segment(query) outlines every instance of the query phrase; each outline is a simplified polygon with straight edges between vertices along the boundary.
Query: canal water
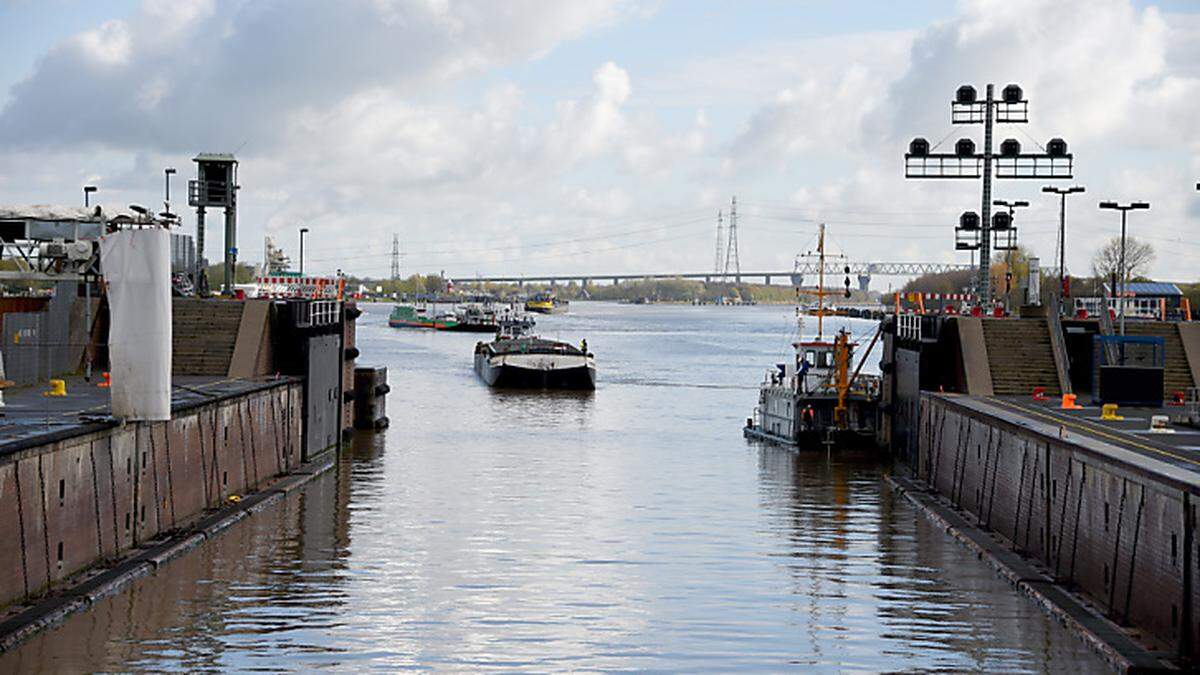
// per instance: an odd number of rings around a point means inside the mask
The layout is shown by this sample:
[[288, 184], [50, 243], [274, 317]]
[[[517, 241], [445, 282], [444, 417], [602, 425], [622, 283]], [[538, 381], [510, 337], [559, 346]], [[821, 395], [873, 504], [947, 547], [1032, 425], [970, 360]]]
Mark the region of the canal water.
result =
[[[542, 336], [587, 342], [597, 356], [600, 384], [592, 395], [489, 391], [470, 370], [474, 335], [389, 330], [385, 305], [370, 306], [358, 323], [363, 361], [390, 367], [390, 430], [357, 437], [328, 474], [161, 570], [0, 657], [0, 670], [341, 669], [727, 670], [731, 669], [1073, 671], [1104, 669], [1086, 647], [885, 486], [886, 464], [871, 455], [792, 451], [746, 442], [739, 431], [756, 402], [756, 383], [788, 350], [791, 309], [784, 307], [698, 307], [573, 303], [569, 314], [539, 318]], [[870, 323], [850, 321], [853, 332], [870, 334]]]

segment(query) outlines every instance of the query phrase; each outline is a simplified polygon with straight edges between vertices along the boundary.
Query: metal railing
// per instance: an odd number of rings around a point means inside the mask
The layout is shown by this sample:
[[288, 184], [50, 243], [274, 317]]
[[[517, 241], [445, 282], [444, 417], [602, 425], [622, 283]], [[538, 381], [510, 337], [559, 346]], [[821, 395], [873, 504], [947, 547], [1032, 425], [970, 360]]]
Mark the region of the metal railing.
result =
[[919, 341], [922, 336], [922, 316], [918, 314], [899, 314], [897, 317], [897, 336], [901, 339]]

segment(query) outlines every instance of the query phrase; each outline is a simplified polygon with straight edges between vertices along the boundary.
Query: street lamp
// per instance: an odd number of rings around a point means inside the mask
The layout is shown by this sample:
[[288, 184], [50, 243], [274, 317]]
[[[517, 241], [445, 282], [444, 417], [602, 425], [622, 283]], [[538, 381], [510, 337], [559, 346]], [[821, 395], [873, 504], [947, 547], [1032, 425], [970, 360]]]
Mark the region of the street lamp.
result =
[[301, 276], [303, 276], [304, 252], [304, 235], [309, 232], [309, 228], [305, 227], [301, 227], [299, 230], [299, 272]]
[[169, 167], [164, 169], [165, 183], [165, 205], [168, 212], [170, 211], [170, 203], [171, 199], [170, 188], [170, 176], [176, 173], [176, 169]]
[[1068, 188], [1060, 188], [1053, 186], [1044, 186], [1041, 192], [1060, 195], [1060, 221], [1058, 246], [1059, 250], [1060, 297], [1065, 298], [1069, 295], [1065, 273], [1065, 197], [1070, 194], [1086, 192], [1083, 186], [1076, 185]]
[[1123, 205], [1113, 201], [1103, 201], [1099, 203], [1099, 208], [1117, 210], [1121, 211], [1121, 237], [1119, 263], [1120, 295], [1118, 295], [1119, 301], [1120, 335], [1125, 336], [1125, 297], [1127, 283], [1125, 266], [1126, 242], [1126, 215], [1128, 211], [1133, 210], [1149, 209], [1150, 205], [1146, 202], [1134, 202]]
[[[1024, 208], [1030, 205], [1028, 201], [1024, 200], [1009, 201], [1005, 200], [993, 200], [992, 205], [1007, 209], [1007, 214], [998, 213], [993, 217], [992, 230], [995, 240], [993, 244], [994, 250], [1005, 250], [1005, 296], [1006, 310], [1010, 301], [1012, 278], [1012, 252], [1016, 247], [1016, 229], [1014, 225], [1014, 213], [1017, 208]], [[990, 265], [990, 260], [986, 264]]]
[[85, 208], [90, 207], [90, 194], [98, 191], [97, 187], [93, 185], [88, 185], [83, 187], [83, 191], [85, 199]]

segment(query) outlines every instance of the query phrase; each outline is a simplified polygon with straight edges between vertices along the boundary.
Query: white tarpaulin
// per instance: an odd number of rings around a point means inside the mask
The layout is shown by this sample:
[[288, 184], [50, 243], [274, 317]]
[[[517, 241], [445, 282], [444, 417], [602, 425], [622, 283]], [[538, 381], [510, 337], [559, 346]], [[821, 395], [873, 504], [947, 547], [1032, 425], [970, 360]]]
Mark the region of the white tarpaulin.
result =
[[120, 419], [153, 421], [170, 419], [172, 326], [170, 235], [165, 228], [121, 230], [101, 237], [101, 269], [106, 284], [110, 309], [109, 347], [112, 405], [112, 414]]

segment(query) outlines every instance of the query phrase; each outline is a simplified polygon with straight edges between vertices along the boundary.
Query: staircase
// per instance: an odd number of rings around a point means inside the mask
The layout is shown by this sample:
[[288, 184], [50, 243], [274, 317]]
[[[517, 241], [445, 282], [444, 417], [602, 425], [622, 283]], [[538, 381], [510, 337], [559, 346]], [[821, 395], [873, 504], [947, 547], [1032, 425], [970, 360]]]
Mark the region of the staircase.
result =
[[1126, 320], [1126, 336], [1151, 336], [1164, 338], [1165, 355], [1164, 399], [1169, 401], [1177, 390], [1186, 392], [1189, 387], [1195, 386], [1177, 326], [1174, 322], [1147, 321], [1132, 321]]
[[221, 300], [186, 298], [173, 298], [173, 308], [172, 345], [173, 349], [172, 366], [172, 375], [207, 375], [224, 376], [228, 374], [244, 306], [242, 302]]
[[994, 395], [1030, 395], [1035, 387], [1044, 387], [1047, 394], [1056, 396], [1061, 393], [1046, 318], [1005, 318], [1001, 319], [984, 319], [982, 322]]

